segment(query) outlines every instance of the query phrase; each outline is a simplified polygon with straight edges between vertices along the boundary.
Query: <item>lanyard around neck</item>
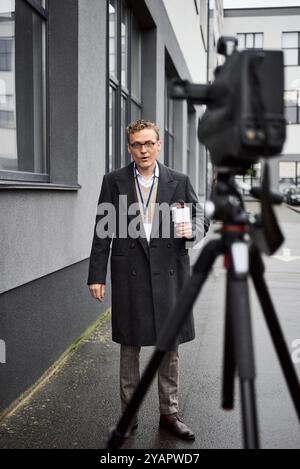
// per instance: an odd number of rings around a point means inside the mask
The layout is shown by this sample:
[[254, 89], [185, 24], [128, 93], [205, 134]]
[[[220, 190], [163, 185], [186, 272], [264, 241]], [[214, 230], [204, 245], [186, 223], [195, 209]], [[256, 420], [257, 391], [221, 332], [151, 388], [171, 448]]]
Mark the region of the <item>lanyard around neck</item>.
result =
[[143, 210], [144, 219], [145, 219], [152, 194], [154, 186], [155, 180], [155, 169], [152, 177], [153, 179], [151, 187], [147, 201], [145, 205], [141, 190], [138, 178], [138, 174], [136, 169], [135, 167], [135, 172], [137, 184], [138, 189], [140, 198], [142, 204]]

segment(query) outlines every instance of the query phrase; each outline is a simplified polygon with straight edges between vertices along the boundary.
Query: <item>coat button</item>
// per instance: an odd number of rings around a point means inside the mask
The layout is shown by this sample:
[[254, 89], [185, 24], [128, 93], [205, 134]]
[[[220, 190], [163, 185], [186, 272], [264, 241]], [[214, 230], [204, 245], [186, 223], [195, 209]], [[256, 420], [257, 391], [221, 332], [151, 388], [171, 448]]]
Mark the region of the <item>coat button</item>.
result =
[[170, 244], [169, 242], [167, 245], [168, 248], [171, 248], [172, 246], [171, 242]]
[[174, 275], [175, 271], [174, 273], [174, 269], [170, 269], [170, 272], [169, 270], [170, 275]]
[[131, 276], [136, 276], [137, 274], [136, 270], [132, 270], [131, 274], [133, 275]]
[[135, 248], [135, 244], [133, 241], [130, 245], [130, 248]]

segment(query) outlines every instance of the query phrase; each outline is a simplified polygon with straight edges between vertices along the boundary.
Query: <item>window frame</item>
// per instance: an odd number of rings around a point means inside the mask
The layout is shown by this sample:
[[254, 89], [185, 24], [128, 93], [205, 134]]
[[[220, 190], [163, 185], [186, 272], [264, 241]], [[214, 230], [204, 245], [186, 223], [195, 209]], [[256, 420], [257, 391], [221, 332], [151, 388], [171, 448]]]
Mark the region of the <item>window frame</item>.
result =
[[[0, 41], [6, 42], [9, 43], [9, 41], [12, 48], [12, 43], [13, 41], [11, 37], [6, 37], [2, 36], [4, 37], [0, 37]], [[0, 71], [3, 72], [11, 72], [12, 70], [12, 65], [11, 63], [5, 68], [0, 68]], [[7, 54], [9, 53], [5, 52], [5, 56], [9, 55]], [[9, 54], [12, 55], [12, 53]], [[12, 60], [12, 57], [11, 58]]]
[[197, 16], [198, 14], [199, 16], [199, 11], [198, 0], [194, 0], [194, 4]]
[[[284, 62], [284, 67], [299, 67], [300, 65], [300, 31], [282, 31], [282, 35], [281, 42], [283, 54], [285, 50], [296, 50], [298, 51], [297, 58], [297, 64], [285, 64], [285, 59]], [[296, 47], [283, 47], [283, 40], [284, 34], [298, 34], [298, 46]]]
[[[257, 31], [255, 32], [241, 32], [237, 33], [237, 37], [244, 35], [244, 41], [245, 47], [242, 49], [241, 50], [245, 50], [251, 49], [253, 48], [259, 50], [263, 50], [264, 46], [264, 32]], [[262, 35], [262, 47], [255, 47], [255, 39], [257, 35]], [[253, 35], [253, 47], [247, 47], [246, 44], [247, 36], [251, 36], [249, 35]], [[239, 51], [240, 49], [238, 47]]]
[[284, 94], [285, 93], [295, 93], [296, 95], [296, 101], [295, 105], [291, 106], [288, 106], [284, 105], [284, 109], [286, 110], [288, 108], [296, 109], [296, 122], [288, 122], [286, 118], [286, 124], [289, 125], [299, 125], [300, 123], [300, 90], [285, 90]]
[[209, 1], [203, 0], [201, 0], [199, 5], [198, 6], [198, 10], [197, 15], [201, 16], [200, 17], [200, 29], [203, 45], [206, 53], [208, 51], [208, 47], [209, 19]]
[[[110, 50], [109, 19], [109, 13], [110, 1], [107, 2], [107, 35], [106, 52], [107, 59], [106, 64], [107, 68], [106, 105], [106, 146], [107, 147], [105, 168], [107, 173], [130, 163], [131, 158], [127, 151], [127, 142], [125, 132], [125, 128], [123, 128], [122, 123], [124, 115], [122, 105], [125, 101], [125, 125], [130, 122], [132, 111], [132, 105], [138, 108], [142, 111], [143, 108], [142, 95], [140, 101], [132, 93], [132, 82], [131, 78], [132, 58], [132, 32], [133, 12], [131, 7], [127, 4], [126, 0], [115, 0], [117, 19], [116, 23], [117, 47], [117, 54], [116, 63], [117, 65], [116, 76], [110, 75], [110, 65], [109, 58]], [[121, 51], [122, 39], [121, 31], [122, 23], [122, 9], [124, 8], [127, 16], [126, 20], [127, 28], [126, 73], [126, 85], [122, 84], [122, 49]], [[115, 89], [115, 95], [114, 124], [115, 128], [114, 143], [114, 154], [110, 155], [111, 150], [110, 145], [110, 107], [109, 102], [110, 88]], [[134, 20], [138, 23], [137, 18]], [[141, 35], [141, 27], [139, 30]]]
[[[50, 172], [49, 149], [49, 91], [48, 87], [49, 79], [49, 44], [48, 40], [49, 22], [48, 23], [49, 17], [48, 0], [45, 0], [45, 7], [42, 7], [36, 0], [22, 0], [37, 14], [41, 17], [44, 23], [44, 29], [43, 42], [44, 52], [43, 63], [45, 71], [45, 75], [42, 77], [43, 81], [44, 104], [43, 113], [45, 121], [43, 130], [44, 134], [44, 145], [46, 165], [46, 173], [30, 172], [6, 170], [0, 169], [0, 183], [3, 182], [5, 188], [7, 181], [12, 181], [20, 182], [20, 181], [36, 183], [50, 183]], [[16, 133], [19, 131], [16, 125]]]
[[48, 20], [49, 16], [48, 5], [48, 0], [45, 0], [45, 7], [43, 7], [35, 0], [22, 0], [24, 1], [35, 10], [35, 12], [39, 14], [44, 20]]
[[[238, 175], [235, 176], [235, 181], [238, 182], [240, 181], [244, 183], [249, 184], [251, 189], [254, 187], [256, 187], [253, 183], [254, 181], [259, 180], [259, 186], [261, 185], [262, 181], [262, 171], [263, 167], [261, 162], [259, 161], [256, 163], [251, 164], [250, 168], [249, 169], [250, 174], [246, 174]], [[253, 175], [253, 171], [255, 171], [257, 166], [258, 167], [259, 177]], [[247, 196], [250, 195], [249, 192], [244, 189], [242, 189], [242, 194]]]
[[171, 168], [174, 168], [175, 160], [174, 152], [175, 144], [174, 118], [174, 101], [170, 95], [170, 89], [172, 77], [171, 77], [166, 74], [165, 81], [165, 107], [164, 112], [165, 118], [164, 127], [164, 161], [165, 165]]
[[[288, 182], [282, 180], [285, 179], [293, 179], [293, 183], [290, 185], [296, 185], [297, 188], [298, 186], [298, 182], [300, 185], [300, 161], [299, 161], [280, 160], [279, 163], [279, 185], [287, 184], [288, 186]], [[294, 175], [292, 176], [281, 176], [281, 172], [280, 169], [281, 164], [289, 164], [294, 166]]]

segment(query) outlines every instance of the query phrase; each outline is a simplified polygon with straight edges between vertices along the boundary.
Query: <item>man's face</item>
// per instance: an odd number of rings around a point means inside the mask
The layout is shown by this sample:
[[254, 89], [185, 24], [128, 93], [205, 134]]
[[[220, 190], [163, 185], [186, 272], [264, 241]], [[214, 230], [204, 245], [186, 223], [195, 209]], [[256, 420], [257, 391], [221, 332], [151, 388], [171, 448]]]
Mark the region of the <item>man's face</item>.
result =
[[145, 170], [154, 167], [156, 159], [161, 147], [161, 142], [158, 140], [156, 132], [152, 129], [144, 129], [142, 130], [130, 135], [130, 142], [128, 146], [128, 150], [132, 157], [138, 169]]

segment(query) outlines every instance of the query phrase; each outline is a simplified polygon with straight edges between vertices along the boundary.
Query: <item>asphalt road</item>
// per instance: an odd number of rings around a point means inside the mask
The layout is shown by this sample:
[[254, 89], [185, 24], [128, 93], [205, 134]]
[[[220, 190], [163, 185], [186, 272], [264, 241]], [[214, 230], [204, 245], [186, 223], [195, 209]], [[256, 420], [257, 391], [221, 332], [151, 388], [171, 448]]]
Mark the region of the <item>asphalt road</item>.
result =
[[[110, 322], [108, 318], [68, 358], [51, 377], [44, 382], [15, 412], [0, 423], [0, 448], [105, 448], [109, 428], [115, 424], [119, 415], [118, 381], [119, 347], [110, 341]], [[239, 387], [237, 379], [235, 389], [235, 409], [227, 413], [221, 409], [221, 401], [225, 276], [220, 258], [214, 268], [194, 308], [197, 336], [196, 340], [181, 347], [180, 414], [183, 419], [196, 433], [196, 440], [189, 443], [177, 440], [164, 431], [158, 429], [159, 412], [156, 382], [152, 385], [140, 411], [138, 432], [125, 444], [126, 448], [186, 448], [190, 449], [227, 448], [243, 448], [241, 425]], [[300, 448], [300, 430], [298, 421], [256, 297], [251, 288], [251, 304], [257, 375], [256, 388], [260, 439], [262, 448]], [[286, 238], [284, 246], [276, 253], [279, 257], [265, 258], [267, 272], [266, 278], [290, 352], [296, 351], [291, 344], [300, 337], [300, 214], [281, 206], [278, 210], [279, 220]], [[142, 354], [144, 367], [153, 349], [145, 348]], [[248, 209], [256, 211], [257, 204], [250, 204]], [[294, 365], [300, 377], [300, 362]], [[194, 251], [193, 260], [198, 255]]]

